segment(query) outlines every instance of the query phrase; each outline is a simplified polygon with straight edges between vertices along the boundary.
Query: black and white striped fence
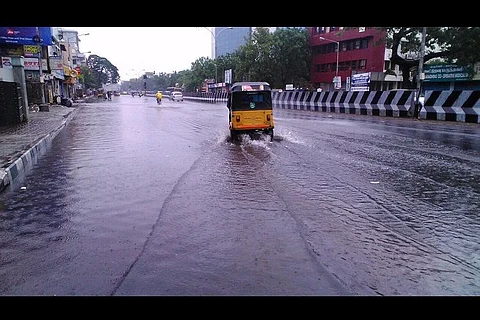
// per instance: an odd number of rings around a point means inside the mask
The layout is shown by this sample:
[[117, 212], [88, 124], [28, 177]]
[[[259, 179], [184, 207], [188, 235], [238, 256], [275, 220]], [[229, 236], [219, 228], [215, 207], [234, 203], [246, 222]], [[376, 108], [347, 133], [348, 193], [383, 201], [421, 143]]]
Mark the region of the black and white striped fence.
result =
[[[272, 96], [273, 108], [356, 114], [361, 115], [373, 115], [391, 117], [412, 117], [415, 95], [415, 90], [392, 90], [388, 91], [330, 91], [322, 92], [300, 91], [273, 91]], [[419, 119], [480, 123], [480, 91], [470, 90], [461, 91], [426, 91], [424, 105], [419, 112]], [[225, 91], [220, 93], [184, 93], [184, 99], [195, 100], [212, 103], [226, 103], [228, 95]]]
[[[306, 110], [315, 111], [346, 113], [364, 115], [377, 115], [382, 116], [405, 117], [410, 116], [409, 112], [413, 103], [414, 92], [406, 90], [397, 90], [393, 91], [367, 91], [363, 92], [345, 91], [316, 92], [304, 91], [293, 91], [273, 92], [272, 97], [273, 108]], [[216, 93], [185, 93], [184, 98], [190, 100], [194, 100], [212, 103], [220, 102], [226, 103], [228, 95], [226, 92]]]
[[390, 91], [329, 91], [325, 92], [293, 91], [274, 92], [272, 96], [274, 108], [330, 112], [355, 114], [362, 115], [373, 115], [397, 117], [407, 117], [411, 115], [414, 96], [414, 92], [409, 90], [394, 90]]
[[480, 91], [472, 90], [454, 91], [425, 91], [425, 97], [424, 104], [419, 113], [419, 119], [435, 120], [452, 121], [463, 122], [480, 123]]
[[229, 93], [223, 92], [214, 93], [210, 92], [194, 92], [192, 93], [184, 93], [184, 99], [187, 100], [200, 101], [210, 103], [216, 103], [220, 102], [225, 103], [227, 102], [228, 94]]

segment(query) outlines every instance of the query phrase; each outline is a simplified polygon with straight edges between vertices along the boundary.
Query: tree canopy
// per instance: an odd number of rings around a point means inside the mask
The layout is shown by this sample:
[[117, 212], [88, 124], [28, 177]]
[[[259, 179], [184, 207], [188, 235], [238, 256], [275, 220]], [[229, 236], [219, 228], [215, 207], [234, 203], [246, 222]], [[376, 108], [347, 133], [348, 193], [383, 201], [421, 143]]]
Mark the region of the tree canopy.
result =
[[111, 84], [120, 82], [120, 76], [117, 67], [112, 64], [109, 60], [103, 57], [96, 55], [90, 55], [87, 60], [86, 64], [89, 70], [84, 73], [85, 80], [85, 84], [87, 88], [101, 88], [103, 84], [111, 83]]
[[[480, 46], [480, 27], [427, 27], [425, 37], [425, 50], [423, 60], [424, 64], [430, 61], [442, 61], [448, 63], [454, 63], [460, 66], [466, 67], [466, 69], [472, 71], [475, 63], [480, 61], [480, 52], [478, 49]], [[411, 87], [415, 86], [415, 77], [410, 81], [410, 75], [413, 70], [414, 74], [419, 66], [422, 35], [423, 27], [391, 27], [387, 28], [383, 28], [387, 33], [386, 42], [387, 48], [392, 48], [392, 54], [391, 61], [399, 66], [400, 70], [402, 71], [404, 87]], [[413, 54], [404, 55], [408, 52]]]

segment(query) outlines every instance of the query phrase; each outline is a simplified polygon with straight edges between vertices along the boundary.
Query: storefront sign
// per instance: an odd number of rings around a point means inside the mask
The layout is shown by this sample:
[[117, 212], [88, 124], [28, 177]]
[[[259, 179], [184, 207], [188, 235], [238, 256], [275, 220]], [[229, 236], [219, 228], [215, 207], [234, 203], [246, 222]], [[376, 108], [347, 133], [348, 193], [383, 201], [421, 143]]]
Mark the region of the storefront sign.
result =
[[38, 46], [34, 45], [24, 45], [24, 57], [37, 57], [38, 59], [38, 52], [39, 54]]
[[442, 82], [461, 81], [472, 80], [472, 76], [466, 71], [464, 67], [453, 64], [446, 64], [442, 65], [424, 65], [424, 69], [425, 77], [424, 82]]
[[63, 75], [63, 62], [61, 57], [50, 56], [49, 58], [50, 68], [52, 70], [61, 70]]
[[63, 72], [65, 76], [69, 76], [70, 78], [71, 74], [71, 69], [67, 66], [63, 66]]
[[13, 67], [12, 61], [11, 57], [1, 57], [1, 60], [0, 67], [4, 68], [8, 68], [12, 69]]
[[65, 78], [64, 76], [63, 69], [61, 70], [51, 70], [51, 73], [54, 78], [63, 80]]
[[[27, 70], [39, 70], [39, 59], [37, 58], [24, 58], [24, 69]], [[47, 61], [46, 59], [42, 59], [42, 72], [43, 70], [47, 71], [48, 70]]]

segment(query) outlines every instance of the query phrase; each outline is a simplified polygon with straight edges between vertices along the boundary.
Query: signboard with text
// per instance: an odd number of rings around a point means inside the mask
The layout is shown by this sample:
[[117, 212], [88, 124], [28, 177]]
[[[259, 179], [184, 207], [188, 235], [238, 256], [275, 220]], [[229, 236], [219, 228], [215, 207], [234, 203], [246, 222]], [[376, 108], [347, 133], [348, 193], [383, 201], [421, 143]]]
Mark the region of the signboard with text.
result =
[[368, 73], [364, 73], [352, 74], [351, 76], [350, 83], [351, 81], [350, 87], [350, 91], [368, 91], [370, 90], [369, 86], [371, 79], [371, 72], [366, 72]]
[[12, 61], [11, 57], [1, 57], [0, 69], [1, 68], [7, 68], [12, 69], [13, 67]]
[[225, 70], [225, 76], [224, 74], [225, 82], [226, 83], [231, 84], [232, 82], [232, 69], [227, 69], [229, 70]]
[[37, 45], [24, 45], [24, 56], [27, 57], [38, 57], [39, 52], [38, 47]]
[[[34, 45], [38, 45], [33, 39], [37, 34], [37, 27], [0, 27], [0, 43], [13, 44]], [[39, 44], [45, 46], [53, 45], [51, 29], [50, 27], [38, 27], [38, 32], [40, 40]]]
[[440, 82], [463, 81], [472, 80], [472, 75], [467, 72], [464, 67], [453, 64], [446, 64], [442, 65], [441, 64], [437, 65], [424, 65], [424, 71], [425, 77], [424, 82]]
[[367, 85], [370, 83], [371, 79], [371, 72], [366, 72], [368, 73], [363, 73], [353, 74], [351, 77], [351, 85], [354, 86], [362, 86]]
[[[39, 70], [39, 59], [37, 58], [24, 58], [24, 69], [27, 70]], [[46, 59], [42, 59], [42, 72], [43, 70], [47, 71], [48, 69], [47, 65], [47, 61]]]
[[61, 70], [63, 75], [63, 62], [61, 57], [51, 56], [49, 57], [50, 69], [53, 70]]

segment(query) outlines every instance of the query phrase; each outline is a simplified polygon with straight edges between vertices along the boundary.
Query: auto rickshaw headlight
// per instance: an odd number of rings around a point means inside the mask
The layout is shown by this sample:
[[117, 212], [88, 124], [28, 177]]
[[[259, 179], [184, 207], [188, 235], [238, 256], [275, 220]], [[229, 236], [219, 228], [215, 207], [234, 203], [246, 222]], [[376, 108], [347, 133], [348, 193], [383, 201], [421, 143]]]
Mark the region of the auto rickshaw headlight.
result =
[[240, 122], [240, 117], [238, 114], [236, 117], [236, 121], [239, 122]]

